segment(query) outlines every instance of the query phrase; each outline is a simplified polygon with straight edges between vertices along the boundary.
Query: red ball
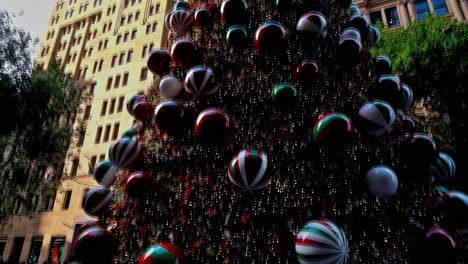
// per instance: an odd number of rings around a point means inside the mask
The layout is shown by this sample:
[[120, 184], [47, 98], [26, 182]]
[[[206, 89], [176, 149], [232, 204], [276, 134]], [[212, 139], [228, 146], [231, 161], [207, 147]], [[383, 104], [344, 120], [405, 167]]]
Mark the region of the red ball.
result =
[[124, 190], [130, 197], [139, 197], [147, 193], [149, 182], [150, 184], [150, 176], [144, 172], [140, 171], [139, 171], [132, 173], [127, 179]]
[[305, 59], [307, 60], [303, 60], [301, 64], [297, 66], [296, 72], [295, 74], [297, 79], [304, 82], [310, 82], [316, 79], [319, 71], [317, 63], [313, 60], [311, 60]]
[[224, 21], [227, 25], [241, 24], [245, 23], [248, 16], [247, 12], [248, 6], [247, 2], [244, 0], [224, 0], [221, 6], [221, 11], [222, 17]]
[[258, 28], [255, 34], [255, 46], [259, 52], [275, 52], [282, 51], [286, 45], [287, 35], [286, 30], [281, 23], [275, 21], [271, 21], [263, 24]]
[[151, 73], [155, 75], [161, 75], [165, 74], [169, 72], [170, 63], [171, 61], [171, 57], [166, 50], [153, 50], [148, 57], [147, 62], [147, 66]]
[[189, 39], [181, 39], [177, 41], [172, 45], [171, 50], [172, 59], [177, 67], [180, 68], [187, 68], [191, 66], [194, 62], [195, 58], [195, 54], [197, 51], [197, 47], [193, 41]]
[[75, 258], [85, 263], [109, 263], [112, 259], [115, 252], [115, 248], [114, 243], [112, 237], [108, 231], [102, 227], [90, 227], [82, 232], [74, 241], [75, 254]]
[[144, 101], [140, 101], [133, 106], [132, 112], [134, 117], [139, 120], [144, 121], [148, 120], [149, 119], [153, 116], [154, 108], [151, 103]]
[[210, 12], [207, 7], [202, 6], [198, 8], [197, 9], [194, 16], [196, 25], [200, 26], [204, 26], [208, 25], [211, 19], [211, 15]]
[[195, 125], [195, 134], [198, 140], [202, 143], [221, 143], [226, 141], [232, 135], [233, 131], [234, 123], [232, 120], [223, 110], [215, 108], [209, 108], [202, 111], [198, 116]]

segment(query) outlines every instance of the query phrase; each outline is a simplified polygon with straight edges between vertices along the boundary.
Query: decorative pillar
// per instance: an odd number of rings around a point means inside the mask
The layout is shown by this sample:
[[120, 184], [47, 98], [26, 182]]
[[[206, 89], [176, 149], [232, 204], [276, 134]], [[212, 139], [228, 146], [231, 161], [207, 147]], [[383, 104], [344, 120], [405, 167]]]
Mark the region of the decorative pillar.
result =
[[30, 234], [26, 234], [25, 238], [19, 259], [20, 263], [25, 263], [28, 261], [29, 255], [31, 249], [32, 243], [32, 235]]
[[460, 0], [460, 5], [463, 12], [464, 18], [464, 22], [468, 21], [468, 1], [466, 0]]
[[409, 15], [410, 21], [417, 21], [417, 19], [414, 3], [411, 1], [410, 1], [406, 3]]
[[462, 13], [462, 11], [459, 4], [457, 0], [449, 0], [450, 5], [452, 9], [452, 11], [454, 15], [457, 20], [457, 21], [462, 22], [464, 21], [464, 17]]
[[406, 27], [409, 23], [410, 22], [408, 14], [407, 9], [404, 3], [400, 3], [398, 6], [401, 16], [401, 24]]

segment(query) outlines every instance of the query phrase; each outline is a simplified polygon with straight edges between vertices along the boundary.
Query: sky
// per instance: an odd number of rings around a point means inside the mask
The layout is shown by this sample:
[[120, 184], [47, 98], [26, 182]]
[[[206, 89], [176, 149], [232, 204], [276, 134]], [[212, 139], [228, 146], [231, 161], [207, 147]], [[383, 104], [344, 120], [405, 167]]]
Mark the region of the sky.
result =
[[19, 13], [22, 12], [22, 15], [13, 18], [13, 22], [14, 24], [23, 28], [30, 33], [33, 38], [37, 38], [41, 41], [44, 39], [46, 34], [49, 20], [57, 0], [0, 0], [0, 9], [5, 9], [11, 13], [21, 14]]

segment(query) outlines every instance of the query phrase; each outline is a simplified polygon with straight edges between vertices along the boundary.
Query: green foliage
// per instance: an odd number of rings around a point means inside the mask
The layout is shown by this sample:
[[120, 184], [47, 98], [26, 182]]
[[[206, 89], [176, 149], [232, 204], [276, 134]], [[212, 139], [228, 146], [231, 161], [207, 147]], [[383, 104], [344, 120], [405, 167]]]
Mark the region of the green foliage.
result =
[[[32, 209], [29, 204], [32, 195], [53, 193], [59, 181], [59, 177], [73, 134], [73, 124], [80, 105], [84, 101], [83, 83], [78, 83], [63, 73], [60, 65], [53, 59], [45, 70], [40, 67], [32, 68], [31, 53], [34, 43], [29, 34], [17, 28], [12, 24], [8, 14], [0, 9], [0, 110], [7, 118], [2, 121], [8, 129], [2, 129], [0, 136], [0, 154], [4, 157], [0, 161], [0, 219], [4, 219], [11, 211], [13, 200], [20, 201], [24, 208]], [[57, 175], [52, 182], [43, 183], [43, 174], [47, 166], [53, 166]]]
[[385, 54], [391, 58], [393, 65], [393, 71], [400, 73], [407, 74], [421, 70], [429, 71], [437, 78], [446, 71], [450, 69], [457, 76], [461, 76], [466, 73], [468, 65], [467, 45], [468, 41], [468, 26], [464, 24], [454, 21], [450, 21], [442, 17], [429, 16], [424, 19], [415, 23], [410, 23], [406, 29], [395, 30], [387, 29], [382, 29], [382, 41], [379, 46], [371, 50], [373, 55]]

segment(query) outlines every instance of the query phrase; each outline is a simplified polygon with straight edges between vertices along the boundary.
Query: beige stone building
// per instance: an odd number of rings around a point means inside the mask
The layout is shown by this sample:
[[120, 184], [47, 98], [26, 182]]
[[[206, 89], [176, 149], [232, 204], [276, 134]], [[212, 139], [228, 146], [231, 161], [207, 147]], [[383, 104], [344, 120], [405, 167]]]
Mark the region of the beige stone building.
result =
[[[46, 66], [54, 56], [64, 65], [64, 70], [75, 78], [88, 82], [87, 88], [92, 96], [92, 101], [83, 106], [83, 110], [75, 127], [82, 126], [82, 132], [75, 140], [69, 151], [64, 171], [64, 180], [57, 192], [51, 210], [27, 216], [16, 216], [0, 229], [0, 257], [12, 263], [24, 262], [31, 263], [60, 263], [68, 261], [70, 249], [76, 225], [81, 224], [90, 219], [82, 210], [81, 203], [84, 194], [91, 188], [97, 185], [89, 172], [95, 164], [107, 158], [109, 144], [120, 136], [123, 131], [133, 125], [133, 120], [125, 110], [125, 103], [130, 96], [145, 90], [151, 83], [151, 75], [145, 67], [145, 58], [151, 49], [166, 46], [168, 33], [164, 25], [165, 13], [171, 9], [175, 1], [171, 0], [58, 0], [50, 19], [49, 29], [36, 63]], [[380, 20], [388, 27], [399, 27], [420, 19], [429, 13], [464, 21], [468, 21], [468, 8], [467, 0], [414, 0], [402, 1], [376, 0], [355, 0], [357, 4], [373, 23]]]
[[89, 172], [94, 165], [107, 158], [107, 153], [111, 142], [120, 137], [123, 131], [132, 127], [134, 120], [126, 111], [125, 102], [133, 95], [146, 89], [152, 83], [152, 75], [147, 71], [145, 59], [150, 50], [166, 46], [168, 33], [164, 25], [165, 12], [172, 9], [173, 0], [58, 0], [51, 15], [48, 32], [40, 50], [36, 63], [46, 66], [54, 56], [64, 65], [64, 71], [77, 79], [86, 81], [92, 100], [84, 105], [76, 125], [83, 128], [68, 152], [63, 173], [63, 182], [57, 191], [53, 205], [48, 206], [49, 210], [27, 216], [16, 216], [4, 226], [0, 226], [0, 256], [9, 263], [62, 263], [68, 261], [75, 227], [91, 219], [82, 210], [81, 202], [84, 195], [88, 190], [97, 184]]

